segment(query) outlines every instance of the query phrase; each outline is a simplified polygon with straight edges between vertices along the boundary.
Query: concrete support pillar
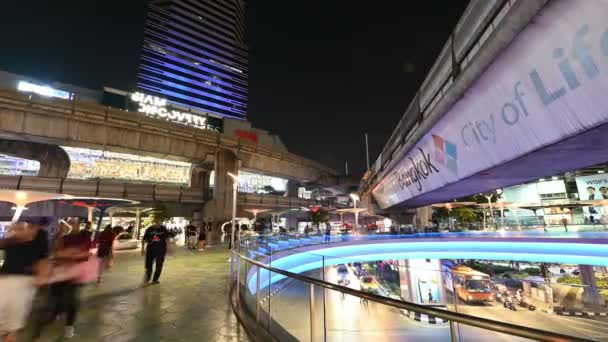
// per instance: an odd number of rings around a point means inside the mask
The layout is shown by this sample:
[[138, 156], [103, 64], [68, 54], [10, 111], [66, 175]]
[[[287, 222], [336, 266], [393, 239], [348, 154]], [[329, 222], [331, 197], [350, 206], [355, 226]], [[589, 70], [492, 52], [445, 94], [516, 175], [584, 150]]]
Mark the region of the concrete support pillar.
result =
[[300, 184], [298, 181], [294, 180], [288, 180], [287, 187], [287, 196], [290, 197], [298, 197], [298, 192], [300, 185]]
[[16, 157], [21, 158], [38, 161], [40, 165], [38, 176], [42, 177], [61, 178], [66, 178], [68, 174], [70, 166], [70, 160], [68, 155], [60, 146], [22, 141], [17, 141], [4, 139], [0, 139], [0, 152]]
[[135, 222], [134, 233], [134, 237], [137, 239], [139, 239], [140, 234], [141, 218], [141, 210], [142, 209], [138, 208], [136, 210]]
[[231, 218], [232, 208], [233, 180], [228, 174], [228, 172], [235, 174], [238, 174], [238, 161], [235, 154], [229, 151], [221, 150], [216, 153], [215, 168], [215, 181], [213, 197], [216, 204], [216, 214], [218, 218]]
[[583, 295], [583, 302], [586, 307], [605, 307], [606, 303], [604, 297], [599, 293], [596, 282], [593, 266], [587, 265], [579, 265], [579, 267], [582, 284], [585, 285]]
[[287, 213], [286, 216], [286, 223], [287, 227], [284, 227], [288, 230], [292, 227], [296, 229], [297, 231], [297, 222], [298, 224], [297, 216], [293, 213]]
[[87, 221], [93, 223], [93, 213], [94, 207], [87, 207]]
[[430, 223], [428, 222], [432, 222], [432, 208], [431, 206], [427, 206], [425, 207], [421, 207], [416, 209], [414, 225], [415, 225], [417, 229], [422, 229]]
[[233, 201], [233, 179], [226, 173], [238, 174], [239, 162], [236, 156], [233, 152], [226, 150], [219, 150], [215, 156], [213, 199], [205, 204], [204, 209], [204, 218], [214, 223], [213, 229], [209, 231], [208, 236], [209, 241], [213, 243], [219, 241], [221, 225], [227, 221], [231, 220]]
[[190, 183], [192, 188], [198, 188], [209, 189], [211, 170], [203, 167], [196, 166], [192, 168], [191, 175], [191, 181]]

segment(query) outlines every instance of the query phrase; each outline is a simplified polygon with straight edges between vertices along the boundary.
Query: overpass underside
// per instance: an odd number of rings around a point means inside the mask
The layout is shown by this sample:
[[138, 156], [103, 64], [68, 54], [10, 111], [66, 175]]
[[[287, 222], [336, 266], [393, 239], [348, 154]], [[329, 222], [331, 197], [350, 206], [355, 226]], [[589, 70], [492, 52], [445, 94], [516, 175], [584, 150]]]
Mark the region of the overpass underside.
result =
[[[605, 19], [608, 14], [608, 3], [580, 0], [554, 0], [546, 3], [508, 45], [501, 50], [479, 76], [471, 82], [452, 105], [439, 113], [433, 124], [428, 119], [425, 128], [408, 133], [408, 144], [401, 146], [387, 162], [385, 170], [380, 172], [371, 192], [381, 208], [392, 212], [451, 200], [480, 192], [523, 183], [531, 180], [601, 163], [608, 161], [608, 151], [606, 147], [608, 127], [608, 110], [606, 96], [608, 89], [608, 26]], [[499, 26], [478, 49], [480, 55], [484, 55], [484, 48], [501, 40]], [[509, 24], [517, 12], [508, 12], [505, 16], [503, 31], [510, 30]], [[517, 1], [521, 7], [533, 2]], [[462, 81], [456, 77], [455, 83]]]

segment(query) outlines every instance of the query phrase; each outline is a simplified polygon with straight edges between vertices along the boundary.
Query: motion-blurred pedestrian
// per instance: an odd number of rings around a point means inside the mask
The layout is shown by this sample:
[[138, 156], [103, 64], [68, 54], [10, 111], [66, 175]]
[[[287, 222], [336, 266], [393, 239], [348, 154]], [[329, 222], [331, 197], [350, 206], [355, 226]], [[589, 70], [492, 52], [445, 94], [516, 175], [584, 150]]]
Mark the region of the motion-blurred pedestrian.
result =
[[206, 229], [205, 224], [202, 224], [199, 230], [198, 239], [199, 246], [198, 247], [199, 249], [204, 250], [206, 239]]
[[73, 231], [61, 239], [57, 248], [53, 256], [54, 266], [51, 278], [50, 292], [54, 308], [53, 317], [57, 317], [62, 313], [66, 314], [65, 338], [71, 338], [75, 335], [74, 324], [78, 313], [80, 298], [80, 290], [82, 284], [79, 278], [81, 277], [84, 269], [84, 265], [91, 257], [91, 253], [92, 243], [91, 238], [92, 232], [86, 228], [80, 231]]
[[32, 302], [36, 291], [36, 287], [45, 283], [49, 273], [49, 264], [48, 257], [49, 253], [47, 232], [41, 228], [48, 225], [48, 220], [42, 219], [37, 222], [31, 221], [26, 224], [22, 223], [13, 224], [3, 239], [0, 239], [0, 248], [5, 250], [5, 259], [0, 271], [0, 330], [0, 335], [4, 342], [15, 342], [17, 330], [24, 327], [32, 306]]
[[114, 233], [111, 225], [107, 225], [104, 229], [100, 234], [98, 239], [98, 243], [97, 256], [99, 259], [99, 269], [97, 281], [98, 285], [101, 281], [102, 275], [104, 270], [112, 266], [113, 258], [113, 249], [114, 241], [116, 236]]

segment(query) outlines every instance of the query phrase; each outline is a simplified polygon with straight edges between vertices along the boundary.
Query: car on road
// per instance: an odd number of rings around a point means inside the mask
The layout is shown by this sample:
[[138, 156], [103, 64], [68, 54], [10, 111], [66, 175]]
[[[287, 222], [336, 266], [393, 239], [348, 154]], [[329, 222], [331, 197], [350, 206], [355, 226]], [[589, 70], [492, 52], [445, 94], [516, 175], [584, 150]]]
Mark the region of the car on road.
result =
[[337, 271], [339, 274], [342, 273], [348, 273], [348, 270], [346, 265], [344, 264], [340, 264], [338, 265], [337, 266]]
[[339, 264], [336, 269], [338, 280], [347, 280], [349, 275], [348, 269], [346, 265], [342, 264]]
[[116, 238], [114, 244], [114, 249], [116, 250], [120, 250], [137, 249], [139, 246], [139, 240], [135, 239], [133, 239], [132, 235], [128, 233], [120, 233]]
[[379, 290], [379, 286], [374, 277], [370, 275], [367, 275], [362, 277], [360, 281], [360, 285], [361, 291], [377, 294]]

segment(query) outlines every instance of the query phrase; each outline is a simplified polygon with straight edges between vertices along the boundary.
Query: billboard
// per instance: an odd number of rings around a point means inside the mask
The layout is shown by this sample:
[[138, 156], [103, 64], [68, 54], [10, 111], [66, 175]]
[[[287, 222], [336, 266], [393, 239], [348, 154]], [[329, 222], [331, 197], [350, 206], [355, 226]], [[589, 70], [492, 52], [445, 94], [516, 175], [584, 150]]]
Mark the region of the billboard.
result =
[[[608, 174], [598, 174], [594, 175], [575, 177], [579, 198], [581, 200], [597, 200], [608, 199]], [[593, 215], [597, 220], [605, 213], [603, 208], [599, 207], [584, 207], [582, 212], [588, 217]]]
[[483, 171], [608, 122], [608, 100], [605, 95], [608, 91], [608, 23], [605, 19], [608, 14], [608, 1], [556, 0], [548, 3], [539, 14], [495, 60], [454, 105], [374, 189], [372, 193], [382, 208], [387, 208]]

